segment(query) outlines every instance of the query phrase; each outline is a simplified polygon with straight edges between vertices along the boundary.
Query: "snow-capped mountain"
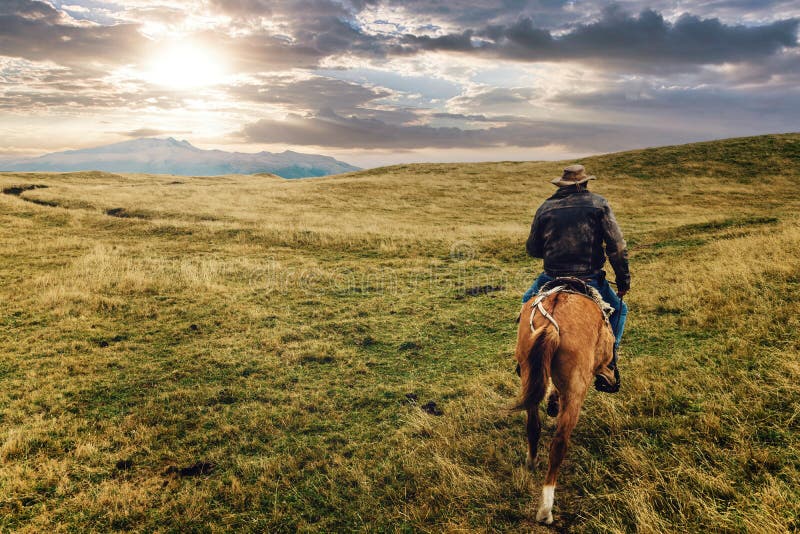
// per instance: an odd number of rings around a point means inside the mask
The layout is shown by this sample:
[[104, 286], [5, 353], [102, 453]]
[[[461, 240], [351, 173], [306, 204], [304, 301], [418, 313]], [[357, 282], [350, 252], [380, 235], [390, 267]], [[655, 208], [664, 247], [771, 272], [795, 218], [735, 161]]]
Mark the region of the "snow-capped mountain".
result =
[[52, 153], [37, 157], [0, 161], [0, 171], [45, 171], [58, 172], [92, 170], [122, 173], [172, 174], [183, 175], [206, 176], [225, 174], [240, 174], [271, 173], [286, 178], [296, 178], [322, 176], [359, 170], [358, 168], [328, 156], [306, 154], [289, 151], [274, 153], [264, 151], [257, 153], [228, 152], [219, 150], [205, 150], [195, 147], [185, 140], [179, 141], [171, 137], [166, 139], [152, 138], [143, 138], [92, 148]]

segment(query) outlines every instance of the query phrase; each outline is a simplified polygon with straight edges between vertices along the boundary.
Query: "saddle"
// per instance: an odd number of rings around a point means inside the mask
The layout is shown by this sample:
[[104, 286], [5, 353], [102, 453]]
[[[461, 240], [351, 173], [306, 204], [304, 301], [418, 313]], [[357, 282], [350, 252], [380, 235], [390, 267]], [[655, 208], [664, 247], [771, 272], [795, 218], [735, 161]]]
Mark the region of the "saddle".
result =
[[588, 297], [592, 298], [591, 290], [597, 291], [585, 281], [579, 278], [573, 277], [557, 277], [550, 281], [543, 284], [539, 292], [544, 292], [555, 287], [563, 286], [563, 290], [581, 294]]

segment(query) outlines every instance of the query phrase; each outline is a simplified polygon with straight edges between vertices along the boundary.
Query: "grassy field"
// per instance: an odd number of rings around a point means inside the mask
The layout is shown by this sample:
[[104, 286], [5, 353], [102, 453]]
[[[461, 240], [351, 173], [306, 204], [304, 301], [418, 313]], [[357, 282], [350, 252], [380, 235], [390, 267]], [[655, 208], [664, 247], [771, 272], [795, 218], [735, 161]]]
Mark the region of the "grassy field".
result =
[[[524, 244], [534, 210], [554, 189], [549, 183], [564, 163], [405, 164], [334, 177], [290, 181], [268, 176], [183, 177], [106, 174], [0, 174], [0, 304], [0, 531], [329, 532], [548, 532], [535, 524], [535, 507], [546, 462], [548, 419], [536, 473], [524, 469], [524, 417], [505, 411], [519, 390], [512, 360], [520, 295], [540, 269], [539, 261], [525, 257]], [[788, 134], [663, 148], [588, 158], [580, 162], [600, 178], [590, 187], [610, 199], [630, 245], [633, 279], [629, 321], [621, 359], [623, 390], [616, 396], [590, 393], [556, 491], [555, 530], [575, 532], [785, 532], [800, 529], [800, 298], [800, 134]], [[485, 285], [498, 290], [487, 293], [468, 290]]]

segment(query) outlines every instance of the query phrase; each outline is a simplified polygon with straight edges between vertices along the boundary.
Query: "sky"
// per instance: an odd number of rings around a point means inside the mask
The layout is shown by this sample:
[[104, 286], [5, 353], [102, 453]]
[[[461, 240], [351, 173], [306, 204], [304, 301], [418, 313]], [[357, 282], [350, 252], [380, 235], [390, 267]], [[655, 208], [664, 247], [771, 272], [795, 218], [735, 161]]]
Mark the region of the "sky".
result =
[[95, 0], [0, 0], [0, 156], [21, 157], [155, 136], [185, 139], [199, 147], [246, 152], [291, 150], [330, 155], [364, 168], [401, 162], [563, 159], [589, 154], [721, 138], [800, 130], [800, 0], [625, 0], [621, 2], [549, 0], [129, 0], [118, 2]]

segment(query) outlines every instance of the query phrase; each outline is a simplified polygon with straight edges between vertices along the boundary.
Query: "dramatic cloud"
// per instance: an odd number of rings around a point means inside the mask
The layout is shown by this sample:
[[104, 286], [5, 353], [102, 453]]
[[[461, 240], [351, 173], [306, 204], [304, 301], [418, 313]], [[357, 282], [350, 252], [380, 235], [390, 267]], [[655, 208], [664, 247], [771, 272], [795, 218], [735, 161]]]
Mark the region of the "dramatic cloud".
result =
[[[234, 17], [233, 24], [238, 29], [236, 37], [209, 35], [209, 39], [217, 41], [234, 55], [242, 66], [255, 70], [270, 70], [257, 67], [258, 65], [281, 66], [285, 68], [300, 68], [317, 66], [323, 58], [343, 54], [356, 54], [368, 57], [377, 57], [383, 55], [383, 46], [379, 38], [360, 31], [353, 16], [364, 5], [330, 0], [269, 1], [255, 0], [212, 0], [212, 4], [222, 12]], [[264, 32], [264, 25], [270, 30]]]
[[[581, 109], [590, 111], [594, 114], [614, 115], [621, 121], [632, 123], [645, 116], [655, 124], [677, 128], [693, 122], [711, 130], [727, 127], [751, 128], [759, 133], [795, 131], [800, 123], [800, 91], [789, 93], [780, 93], [779, 99], [771, 92], [753, 94], [747, 91], [730, 89], [711, 89], [669, 88], [650, 86], [618, 84], [615, 88], [604, 91], [597, 91], [579, 95], [564, 95], [559, 102]], [[768, 128], [763, 126], [756, 130], [758, 124], [769, 124]]]
[[447, 101], [448, 109], [468, 113], [476, 113], [496, 115], [530, 115], [538, 110], [537, 102], [541, 96], [536, 89], [524, 87], [491, 87], [481, 86], [463, 92], [458, 96]]
[[257, 83], [243, 84], [231, 88], [230, 93], [233, 97], [246, 101], [285, 105], [296, 110], [314, 111], [325, 108], [335, 108], [341, 110], [351, 110], [383, 97], [391, 96], [391, 93], [383, 89], [370, 88], [354, 83], [319, 76], [303, 79], [290, 76], [274, 76], [263, 78]]
[[525, 61], [560, 61], [567, 60], [638, 64], [649, 71], [651, 63], [693, 65], [718, 64], [726, 62], [752, 61], [772, 55], [785, 47], [796, 47], [799, 20], [794, 18], [754, 27], [725, 25], [717, 19], [703, 19], [687, 14], [682, 15], [675, 23], [668, 23], [660, 14], [650, 10], [642, 11], [638, 17], [631, 16], [615, 7], [605, 9], [602, 19], [593, 23], [581, 25], [563, 35], [555, 36], [548, 30], [536, 27], [530, 18], [523, 18], [511, 25], [487, 26], [478, 30], [468, 29], [461, 33], [432, 37], [428, 36], [406, 35], [403, 50], [407, 53], [428, 50], [468, 53], [481, 53], [492, 56]]
[[[240, 150], [312, 148], [341, 154], [354, 163], [377, 160], [375, 154], [420, 154], [434, 159], [438, 150], [491, 159], [527, 148], [559, 146], [559, 154], [603, 151], [709, 138], [790, 130], [800, 123], [800, 8], [795, 0], [704, 0], [693, 2], [666, 0], [585, 0], [179, 0], [135, 0], [131, 2], [0, 0], [0, 128], [4, 133], [0, 153], [81, 147], [90, 141], [191, 132], [194, 144]], [[94, 128], [92, 136], [74, 134]]]
[[[345, 117], [328, 110], [314, 116], [291, 115], [282, 120], [261, 120], [248, 125], [243, 129], [242, 134], [248, 141], [268, 143], [285, 142], [301, 145], [348, 148], [355, 146], [371, 149], [411, 149], [432, 147], [437, 148], [482, 148], [503, 146], [538, 147], [556, 144], [569, 144], [580, 150], [611, 150], [623, 147], [643, 132], [652, 138], [655, 131], [645, 128], [625, 129], [606, 124], [585, 124], [520, 120], [500, 126], [474, 129], [407, 124], [391, 124], [372, 118], [366, 119], [353, 116]], [[671, 132], [660, 132], [659, 136], [664, 139], [675, 138]]]
[[110, 26], [81, 25], [47, 3], [34, 0], [3, 0], [0, 4], [0, 55], [24, 58], [34, 60], [48, 60], [68, 65], [84, 62], [95, 62], [119, 64], [138, 60], [146, 49], [147, 41], [138, 31], [138, 26], [131, 24], [122, 24]]

